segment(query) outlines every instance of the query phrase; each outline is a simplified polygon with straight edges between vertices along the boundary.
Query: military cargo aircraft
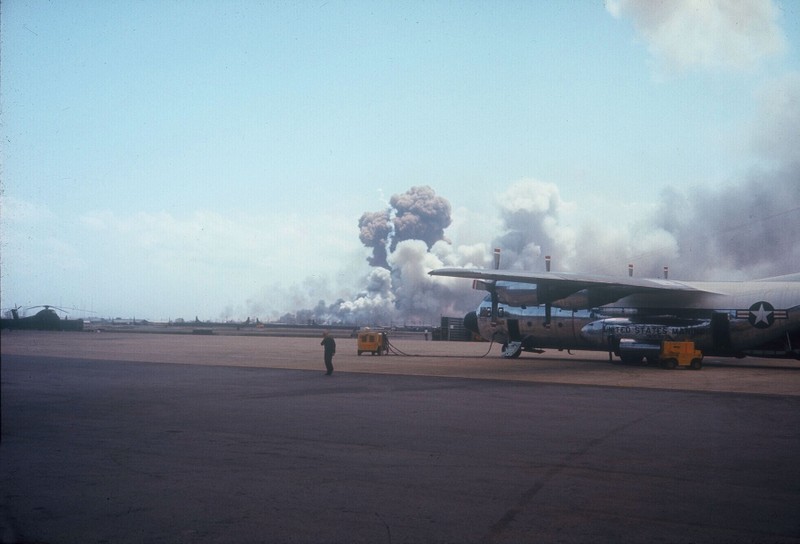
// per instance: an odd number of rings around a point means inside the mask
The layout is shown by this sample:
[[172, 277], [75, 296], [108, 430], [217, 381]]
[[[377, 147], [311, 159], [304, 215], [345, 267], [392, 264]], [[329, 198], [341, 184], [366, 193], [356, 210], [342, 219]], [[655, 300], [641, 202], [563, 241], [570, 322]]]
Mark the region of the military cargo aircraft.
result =
[[800, 273], [752, 281], [730, 282], [695, 282], [550, 272], [543, 273], [499, 270], [496, 249], [495, 269], [443, 268], [431, 271], [430, 275], [473, 279], [473, 288], [485, 290], [489, 293], [476, 310], [465, 315], [464, 327], [485, 339], [502, 345], [502, 356], [516, 358], [524, 351], [541, 353], [543, 349], [608, 351], [610, 359], [614, 353], [624, 362], [641, 362], [649, 354], [657, 354], [659, 344], [664, 340], [691, 341], [706, 355], [739, 357], [751, 355], [785, 358], [800, 358]]
[[56, 312], [57, 308], [48, 305], [33, 307], [27, 309], [43, 308], [34, 315], [20, 318], [19, 313], [20, 308], [17, 307], [10, 309], [11, 319], [0, 319], [0, 329], [50, 330], [63, 330], [78, 331], [83, 330], [83, 320], [79, 319], [71, 320], [66, 318], [62, 319]]

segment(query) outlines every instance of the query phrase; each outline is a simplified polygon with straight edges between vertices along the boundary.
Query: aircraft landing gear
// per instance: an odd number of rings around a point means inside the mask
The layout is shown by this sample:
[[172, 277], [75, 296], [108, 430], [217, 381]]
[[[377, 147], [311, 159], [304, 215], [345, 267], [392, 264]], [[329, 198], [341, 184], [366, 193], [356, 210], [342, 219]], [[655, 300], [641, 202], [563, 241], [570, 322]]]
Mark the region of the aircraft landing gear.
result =
[[522, 351], [522, 342], [516, 341], [503, 344], [501, 353], [504, 358], [518, 358]]

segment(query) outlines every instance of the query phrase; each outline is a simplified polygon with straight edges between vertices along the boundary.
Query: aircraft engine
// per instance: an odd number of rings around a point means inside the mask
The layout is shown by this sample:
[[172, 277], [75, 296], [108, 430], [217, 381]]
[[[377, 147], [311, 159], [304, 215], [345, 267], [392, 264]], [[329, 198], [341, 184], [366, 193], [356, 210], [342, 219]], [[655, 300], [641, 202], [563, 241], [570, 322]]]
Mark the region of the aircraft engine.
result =
[[477, 312], [473, 311], [466, 314], [464, 318], [464, 325], [465, 329], [475, 334], [480, 335], [480, 330], [478, 325], [478, 321]]

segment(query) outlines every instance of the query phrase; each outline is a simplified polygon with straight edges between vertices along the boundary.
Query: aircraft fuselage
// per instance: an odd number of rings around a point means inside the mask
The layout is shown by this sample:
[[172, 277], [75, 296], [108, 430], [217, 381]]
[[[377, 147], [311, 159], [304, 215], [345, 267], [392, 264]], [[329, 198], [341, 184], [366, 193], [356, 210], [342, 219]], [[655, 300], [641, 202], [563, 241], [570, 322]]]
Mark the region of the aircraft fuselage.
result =
[[[520, 342], [522, 350], [553, 349], [600, 350], [619, 353], [620, 341], [630, 341], [657, 346], [664, 340], [692, 340], [700, 350], [709, 355], [742, 356], [749, 352], [782, 357], [797, 357], [800, 352], [800, 285], [796, 282], [765, 282], [754, 282], [685, 284], [702, 287], [703, 295], [675, 293], [638, 293], [596, 308], [571, 310], [553, 307], [547, 312], [544, 305], [525, 306], [520, 294], [502, 297], [520, 305], [512, 305], [502, 301], [498, 304], [497, 315], [492, 315], [491, 296], [487, 296], [476, 311], [466, 315], [465, 325], [485, 339], [505, 344]], [[532, 291], [529, 285], [519, 291], [527, 297]]]

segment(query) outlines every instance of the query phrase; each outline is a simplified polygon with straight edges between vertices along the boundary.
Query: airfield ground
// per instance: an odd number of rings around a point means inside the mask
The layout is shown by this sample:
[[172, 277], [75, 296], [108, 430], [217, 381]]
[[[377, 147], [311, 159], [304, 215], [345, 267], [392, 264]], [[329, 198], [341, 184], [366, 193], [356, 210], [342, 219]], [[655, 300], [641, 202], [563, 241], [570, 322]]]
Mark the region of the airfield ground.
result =
[[320, 339], [253, 336], [6, 331], [2, 332], [2, 440], [0, 444], [0, 542], [800, 542], [800, 432], [800, 365], [797, 361], [707, 358], [701, 372], [609, 364], [605, 353], [548, 353], [504, 361], [485, 343], [427, 342], [419, 338], [392, 338], [394, 349], [407, 355], [357, 356], [355, 338], [338, 337], [334, 376], [324, 377]]
[[[607, 353], [583, 351], [571, 353], [549, 350], [543, 354], [524, 354], [518, 359], [507, 360], [499, 357], [499, 346], [481, 342], [456, 342], [424, 341], [421, 335], [400, 338], [389, 336], [393, 351], [387, 356], [357, 355], [356, 340], [343, 334], [337, 338], [336, 371], [343, 372], [449, 377], [530, 382], [632, 387], [702, 391], [759, 393], [785, 395], [800, 395], [800, 361], [779, 359], [751, 358], [740, 359], [707, 357], [704, 361], [705, 368], [699, 372], [682, 369], [668, 371], [650, 366], [609, 365]], [[305, 370], [324, 370], [319, 337], [313, 338], [258, 336], [170, 334], [80, 333], [5, 331], [2, 335], [2, 355], [26, 355], [107, 360]]]

